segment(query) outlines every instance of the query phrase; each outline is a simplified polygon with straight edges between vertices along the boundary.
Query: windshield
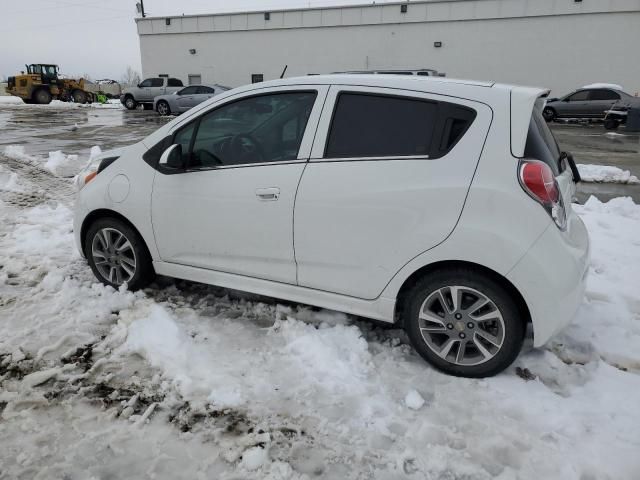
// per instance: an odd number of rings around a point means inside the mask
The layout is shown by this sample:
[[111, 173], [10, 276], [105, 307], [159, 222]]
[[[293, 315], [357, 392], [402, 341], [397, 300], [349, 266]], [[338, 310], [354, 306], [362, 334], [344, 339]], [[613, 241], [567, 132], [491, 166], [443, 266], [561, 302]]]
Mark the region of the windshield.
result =
[[537, 103], [532, 114], [525, 149], [525, 157], [539, 160], [548, 164], [556, 176], [562, 172], [560, 163], [560, 149], [554, 136], [547, 123], [544, 119]]

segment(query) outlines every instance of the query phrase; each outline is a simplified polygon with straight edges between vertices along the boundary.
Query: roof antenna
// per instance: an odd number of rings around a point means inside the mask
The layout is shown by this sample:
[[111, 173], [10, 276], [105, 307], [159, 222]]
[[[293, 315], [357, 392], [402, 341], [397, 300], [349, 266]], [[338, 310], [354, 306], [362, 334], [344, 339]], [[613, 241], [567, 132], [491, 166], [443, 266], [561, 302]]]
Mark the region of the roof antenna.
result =
[[284, 76], [287, 70], [288, 66], [289, 65], [285, 65], [285, 66], [280, 76], [280, 78], [281, 80]]

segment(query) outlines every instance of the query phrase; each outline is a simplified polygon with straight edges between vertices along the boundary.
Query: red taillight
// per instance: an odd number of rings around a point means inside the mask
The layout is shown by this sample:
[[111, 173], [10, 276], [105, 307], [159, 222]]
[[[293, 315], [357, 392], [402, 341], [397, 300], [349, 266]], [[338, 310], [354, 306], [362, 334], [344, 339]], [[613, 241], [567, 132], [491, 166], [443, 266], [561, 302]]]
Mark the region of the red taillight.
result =
[[552, 170], [546, 163], [536, 160], [523, 159], [520, 163], [519, 170], [519, 179], [523, 189], [534, 199], [541, 204], [554, 221], [558, 227], [563, 231], [566, 227], [566, 213], [564, 203], [560, 193], [559, 188]]
[[520, 179], [522, 184], [531, 195], [542, 203], [547, 206], [553, 205], [559, 201], [559, 192], [552, 170], [546, 163], [539, 161], [525, 161], [521, 163], [520, 172]]

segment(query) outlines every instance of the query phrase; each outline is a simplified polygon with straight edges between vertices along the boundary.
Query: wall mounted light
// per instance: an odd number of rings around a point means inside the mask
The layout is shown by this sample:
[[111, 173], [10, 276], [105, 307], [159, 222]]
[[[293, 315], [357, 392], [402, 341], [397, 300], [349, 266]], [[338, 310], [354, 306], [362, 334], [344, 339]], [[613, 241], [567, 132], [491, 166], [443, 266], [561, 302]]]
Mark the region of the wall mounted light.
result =
[[400, 9], [401, 13], [407, 13], [408, 9], [408, 6], [405, 4], [404, 4], [400, 6]]
[[196, 49], [189, 49], [189, 53], [192, 55], [195, 55], [196, 53]]
[[165, 24], [168, 26], [171, 25], [171, 18], [166, 18], [165, 20]]
[[438, 41], [434, 42], [434, 47], [437, 48], [441, 48], [442, 46], [442, 42]]
[[265, 21], [269, 21], [270, 19], [270, 12], [265, 12], [264, 15], [264, 19]]

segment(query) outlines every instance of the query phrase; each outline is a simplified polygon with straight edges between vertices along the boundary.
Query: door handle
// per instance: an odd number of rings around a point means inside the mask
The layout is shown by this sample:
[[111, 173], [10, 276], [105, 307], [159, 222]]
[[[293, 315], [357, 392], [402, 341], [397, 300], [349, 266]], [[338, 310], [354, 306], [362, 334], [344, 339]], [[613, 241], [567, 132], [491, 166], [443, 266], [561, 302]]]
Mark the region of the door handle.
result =
[[255, 191], [257, 198], [261, 201], [275, 201], [279, 199], [280, 193], [280, 189], [276, 187], [269, 188], [259, 188]]

